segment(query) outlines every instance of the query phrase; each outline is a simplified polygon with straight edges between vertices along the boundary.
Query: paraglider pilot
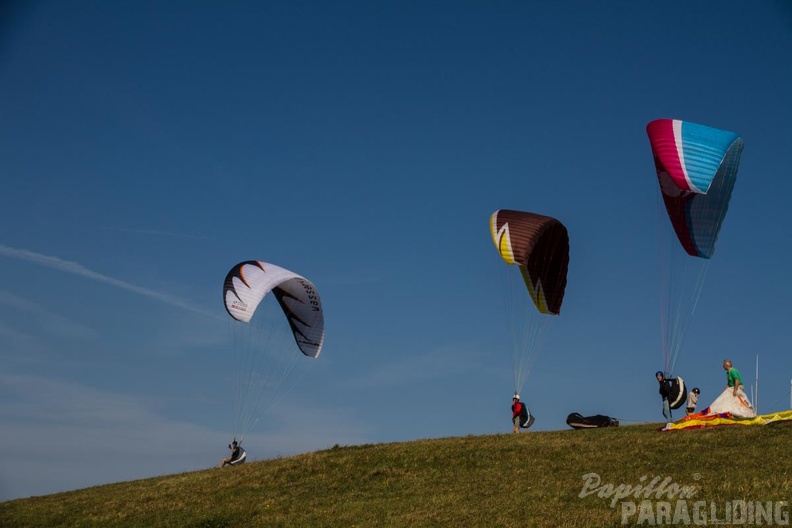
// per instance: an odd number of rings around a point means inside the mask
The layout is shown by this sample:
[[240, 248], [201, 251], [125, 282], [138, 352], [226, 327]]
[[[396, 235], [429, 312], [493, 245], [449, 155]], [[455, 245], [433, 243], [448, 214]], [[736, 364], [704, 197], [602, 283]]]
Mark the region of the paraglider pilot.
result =
[[662, 398], [662, 411], [664, 417], [669, 424], [672, 420], [672, 415], [670, 407], [669, 398], [668, 400], [671, 390], [671, 386], [666, 380], [662, 371], [656, 371], [656, 378], [659, 384], [659, 393]]
[[519, 394], [515, 393], [513, 397], [513, 402], [511, 407], [513, 415], [512, 419], [513, 423], [513, 433], [519, 433], [521, 422], [521, 417], [522, 411], [524, 404], [520, 402], [520, 398]]
[[223, 458], [221, 464], [221, 468], [227, 465], [234, 465], [243, 461], [245, 453], [244, 449], [234, 440], [228, 447], [231, 451], [231, 456], [227, 458]]

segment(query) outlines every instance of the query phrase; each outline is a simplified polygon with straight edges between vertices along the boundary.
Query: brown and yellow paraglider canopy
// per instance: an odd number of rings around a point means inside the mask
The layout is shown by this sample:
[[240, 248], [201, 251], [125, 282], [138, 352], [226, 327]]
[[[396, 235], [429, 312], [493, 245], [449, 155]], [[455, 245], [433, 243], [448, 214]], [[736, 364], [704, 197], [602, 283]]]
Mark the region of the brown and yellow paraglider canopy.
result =
[[518, 265], [532, 299], [540, 312], [555, 315], [559, 314], [565, 291], [569, 259], [569, 240], [567, 230], [562, 223], [551, 217], [528, 212], [501, 209], [492, 214], [490, 221], [492, 238], [501, 256], [507, 264], [514, 264]]

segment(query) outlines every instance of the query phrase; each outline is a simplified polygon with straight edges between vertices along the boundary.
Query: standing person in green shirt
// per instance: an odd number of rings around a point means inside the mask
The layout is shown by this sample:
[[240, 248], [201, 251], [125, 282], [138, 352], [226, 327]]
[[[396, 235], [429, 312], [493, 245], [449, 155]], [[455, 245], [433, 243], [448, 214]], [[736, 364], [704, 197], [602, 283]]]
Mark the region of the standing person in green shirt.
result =
[[743, 384], [739, 371], [732, 366], [732, 361], [726, 358], [723, 362], [723, 367], [727, 374], [727, 388], [733, 387], [733, 396], [737, 397], [739, 390]]

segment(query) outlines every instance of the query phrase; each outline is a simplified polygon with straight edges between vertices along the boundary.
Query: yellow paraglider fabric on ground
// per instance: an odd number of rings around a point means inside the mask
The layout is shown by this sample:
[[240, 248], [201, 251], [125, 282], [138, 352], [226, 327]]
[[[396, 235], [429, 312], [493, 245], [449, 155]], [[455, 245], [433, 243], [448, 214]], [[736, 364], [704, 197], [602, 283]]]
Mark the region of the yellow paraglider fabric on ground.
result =
[[667, 426], [662, 430], [667, 431], [703, 428], [730, 425], [764, 425], [786, 421], [792, 421], [792, 409], [768, 414], [755, 416], [754, 418], [736, 418], [727, 413], [706, 414], [708, 409], [699, 413], [688, 416], [678, 421]]

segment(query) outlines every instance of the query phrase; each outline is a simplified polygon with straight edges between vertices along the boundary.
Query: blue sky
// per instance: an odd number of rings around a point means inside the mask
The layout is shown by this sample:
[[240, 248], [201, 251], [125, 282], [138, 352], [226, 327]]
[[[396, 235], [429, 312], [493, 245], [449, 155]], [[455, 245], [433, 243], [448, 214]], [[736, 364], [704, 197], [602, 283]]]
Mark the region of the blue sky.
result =
[[317, 285], [325, 307], [326, 339], [322, 354], [298, 386], [267, 412], [245, 443], [252, 459], [277, 457], [335, 446], [510, 432], [512, 378], [501, 297], [502, 263], [489, 237], [488, 216], [499, 207], [532, 211], [561, 219], [570, 233], [570, 269], [562, 314], [553, 323], [523, 393], [537, 417], [536, 430], [564, 429], [568, 413], [607, 414], [629, 422], [662, 421], [654, 373], [661, 366], [657, 186], [645, 125], [658, 117], [678, 118], [737, 132], [746, 141], [735, 190], [677, 371], [712, 401], [725, 383], [720, 361], [729, 356], [752, 386], [760, 356], [760, 413], [789, 408], [791, 374], [789, 304], [792, 299], [789, 146], [792, 142], [792, 9], [788, 2], [499, 2], [143, 2], [4, 2], [0, 14], [0, 500], [211, 467], [226, 455], [231, 432], [228, 322], [221, 300], [222, 280], [235, 263], [256, 258], [299, 272]]

